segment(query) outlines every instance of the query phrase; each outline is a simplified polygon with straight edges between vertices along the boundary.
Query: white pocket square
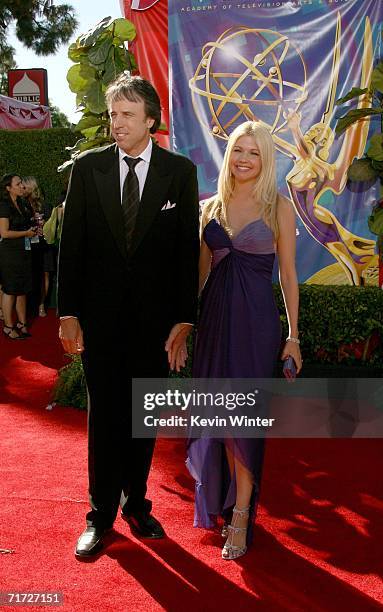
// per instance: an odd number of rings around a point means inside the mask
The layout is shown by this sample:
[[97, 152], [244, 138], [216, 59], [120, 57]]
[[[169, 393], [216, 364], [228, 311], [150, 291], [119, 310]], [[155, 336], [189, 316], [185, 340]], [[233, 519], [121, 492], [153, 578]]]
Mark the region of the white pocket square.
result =
[[161, 211], [168, 210], [173, 208], [176, 207], [177, 204], [174, 202], [175, 203], [171, 203], [169, 200], [161, 209]]

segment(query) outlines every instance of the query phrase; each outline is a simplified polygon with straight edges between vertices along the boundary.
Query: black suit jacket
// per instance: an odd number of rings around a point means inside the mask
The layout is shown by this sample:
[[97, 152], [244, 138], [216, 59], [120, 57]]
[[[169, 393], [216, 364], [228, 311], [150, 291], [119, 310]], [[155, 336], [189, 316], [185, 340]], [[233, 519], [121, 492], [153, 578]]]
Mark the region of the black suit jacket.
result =
[[[166, 338], [172, 326], [178, 322], [195, 322], [197, 306], [199, 241], [198, 234], [198, 191], [195, 165], [188, 159], [154, 145], [133, 237], [131, 252], [126, 251], [120, 192], [118, 147], [114, 145], [82, 153], [74, 163], [66, 201], [59, 256], [58, 299], [59, 315], [77, 315], [86, 334], [91, 338], [97, 334], [100, 339], [113, 337], [110, 326], [123, 325], [139, 334], [146, 329], [149, 337]], [[161, 209], [169, 202], [177, 205], [166, 210]]]

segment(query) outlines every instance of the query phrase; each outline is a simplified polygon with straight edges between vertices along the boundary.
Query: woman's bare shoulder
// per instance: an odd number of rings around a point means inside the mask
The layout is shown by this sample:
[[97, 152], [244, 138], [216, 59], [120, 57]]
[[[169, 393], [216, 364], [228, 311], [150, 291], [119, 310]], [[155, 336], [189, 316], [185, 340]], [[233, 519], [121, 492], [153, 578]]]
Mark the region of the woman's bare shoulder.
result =
[[291, 199], [279, 193], [278, 192], [277, 207], [277, 212], [278, 216], [281, 215], [290, 215], [294, 216], [295, 212], [293, 203]]

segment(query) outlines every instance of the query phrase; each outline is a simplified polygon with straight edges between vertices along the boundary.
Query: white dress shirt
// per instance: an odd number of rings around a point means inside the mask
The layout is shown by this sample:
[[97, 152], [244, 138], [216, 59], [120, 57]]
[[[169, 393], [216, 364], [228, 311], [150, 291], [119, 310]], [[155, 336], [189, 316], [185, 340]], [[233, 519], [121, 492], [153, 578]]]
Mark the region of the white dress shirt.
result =
[[[151, 158], [152, 150], [152, 139], [150, 138], [147, 146], [143, 152], [135, 157], [140, 157], [142, 161], [139, 162], [135, 167], [135, 171], [138, 179], [139, 185], [139, 194], [141, 199], [148, 171]], [[119, 160], [120, 182], [120, 196], [122, 201], [123, 186], [126, 177], [129, 171], [129, 167], [123, 158], [128, 155], [123, 150], [119, 148]]]

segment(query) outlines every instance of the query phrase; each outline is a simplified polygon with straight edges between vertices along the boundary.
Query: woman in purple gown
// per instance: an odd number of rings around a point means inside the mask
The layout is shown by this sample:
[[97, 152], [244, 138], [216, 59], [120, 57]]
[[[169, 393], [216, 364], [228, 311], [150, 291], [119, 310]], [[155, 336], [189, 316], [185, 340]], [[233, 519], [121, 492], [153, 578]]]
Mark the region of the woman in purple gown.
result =
[[[274, 143], [268, 130], [259, 123], [249, 121], [238, 126], [230, 136], [218, 180], [218, 193], [204, 205], [201, 222], [200, 284], [201, 305], [193, 367], [193, 378], [272, 378], [281, 345], [280, 317], [274, 300], [272, 285], [272, 272], [276, 252], [279, 260], [279, 275], [289, 326], [289, 334], [281, 354], [282, 359], [292, 356], [299, 372], [302, 363], [298, 337], [298, 285], [295, 267], [295, 215], [291, 202], [277, 193]], [[187, 465], [196, 482], [195, 515], [195, 526], [209, 528], [215, 525], [216, 517], [221, 515], [225, 521], [222, 533], [226, 540], [221, 554], [224, 559], [234, 559], [244, 554], [251, 539], [259, 495], [264, 449], [264, 439], [234, 438], [216, 439], [202, 438], [189, 440]], [[173, 358], [177, 369], [185, 363], [186, 347], [182, 341], [173, 345]]]

